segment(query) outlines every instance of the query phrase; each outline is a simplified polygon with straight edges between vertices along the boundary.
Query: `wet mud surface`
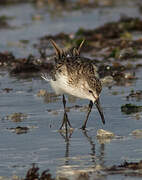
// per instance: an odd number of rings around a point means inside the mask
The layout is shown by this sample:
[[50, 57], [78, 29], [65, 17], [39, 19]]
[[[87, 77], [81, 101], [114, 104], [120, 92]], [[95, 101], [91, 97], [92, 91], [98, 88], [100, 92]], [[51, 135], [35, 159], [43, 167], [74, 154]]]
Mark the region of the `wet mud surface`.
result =
[[[140, 179], [142, 175], [141, 171], [142, 167], [142, 153], [141, 149], [142, 131], [142, 54], [142, 26], [141, 1], [132, 1], [130, 0], [125, 3], [112, 1], [102, 1], [102, 4], [98, 3], [93, 5], [91, 0], [85, 5], [85, 1], [71, 2], [70, 7], [66, 1], [50, 3], [50, 6], [46, 6], [44, 1], [35, 1], [31, 3], [18, 3], [12, 4], [8, 1], [6, 7], [2, 2], [0, 5], [0, 104], [0, 124], [1, 128], [0, 133], [1, 137], [0, 156], [0, 175], [2, 179], [16, 179], [33, 180], [38, 179], [42, 180], [59, 179], [88, 179], [92, 178], [97, 179]], [[86, 131], [82, 131], [80, 128], [84, 121], [88, 104], [88, 100], [82, 100], [69, 96], [67, 99], [67, 116], [73, 127], [66, 134], [64, 130], [58, 131], [64, 116], [62, 101], [62, 97], [55, 94], [48, 83], [41, 78], [41, 72], [50, 72], [54, 64], [54, 52], [49, 41], [51, 38], [67, 50], [73, 47], [77, 47], [82, 40], [85, 39], [85, 44], [81, 53], [82, 56], [90, 57], [97, 67], [103, 86], [103, 91], [101, 95], [101, 103], [105, 114], [106, 124], [102, 125], [100, 117], [94, 106], [88, 122]], [[56, 4], [57, 12], [53, 11]], [[25, 9], [24, 13], [20, 10]]]

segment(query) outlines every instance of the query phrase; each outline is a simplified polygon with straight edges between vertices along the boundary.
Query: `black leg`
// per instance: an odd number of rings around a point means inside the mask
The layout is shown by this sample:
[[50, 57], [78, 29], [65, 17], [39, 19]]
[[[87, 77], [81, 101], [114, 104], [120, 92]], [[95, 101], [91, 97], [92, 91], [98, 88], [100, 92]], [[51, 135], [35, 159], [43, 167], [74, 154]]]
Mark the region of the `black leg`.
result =
[[95, 163], [96, 166], [95, 153], [95, 145], [93, 141], [91, 136], [88, 135], [86, 130], [85, 130], [83, 131], [82, 131], [85, 136], [87, 139], [91, 146], [91, 151], [93, 152], [90, 153], [92, 158], [92, 162]]
[[65, 111], [66, 108], [66, 100], [64, 94], [63, 95], [63, 100], [62, 98], [64, 109], [65, 112], [66, 110]]
[[64, 94], [63, 97], [63, 102], [64, 110], [64, 114], [62, 124], [60, 128], [61, 130], [65, 123], [66, 132], [67, 130], [67, 126], [68, 124], [71, 128], [72, 127], [69, 121], [66, 110], [66, 100]]
[[88, 119], [89, 116], [93, 106], [93, 102], [91, 100], [88, 107], [88, 112], [84, 123], [82, 127], [83, 130], [85, 130]]

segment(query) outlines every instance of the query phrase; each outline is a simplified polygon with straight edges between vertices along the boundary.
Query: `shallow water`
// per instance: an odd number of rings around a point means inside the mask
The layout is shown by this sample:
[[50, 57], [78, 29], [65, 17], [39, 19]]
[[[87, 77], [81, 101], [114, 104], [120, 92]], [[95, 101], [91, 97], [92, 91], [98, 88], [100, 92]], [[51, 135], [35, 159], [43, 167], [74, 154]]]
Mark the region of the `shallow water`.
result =
[[[138, 2], [142, 2], [138, 0], [134, 2], [130, 0], [127, 1], [132, 3], [127, 3], [124, 5], [120, 3], [120, 5], [115, 5], [110, 8], [108, 7], [99, 7], [95, 9], [87, 10], [82, 11], [80, 10], [65, 12], [56, 11], [57, 15], [56, 16], [55, 11], [51, 12], [44, 8], [37, 8], [30, 4], [21, 4], [8, 6], [4, 7], [5, 6], [0, 6], [0, 15], [5, 15], [14, 18], [8, 21], [9, 23], [14, 29], [6, 29], [0, 30], [0, 36], [1, 44], [0, 49], [1, 51], [6, 50], [12, 51], [15, 55], [20, 57], [22, 56], [26, 57], [30, 54], [37, 54], [37, 50], [33, 49], [33, 45], [37, 40], [37, 39], [45, 35], [50, 34], [56, 34], [60, 32], [71, 33], [77, 31], [81, 27], [88, 29], [99, 27], [105, 23], [119, 20], [121, 16], [140, 17], [142, 16], [139, 10], [139, 6]], [[19, 42], [21, 40], [30, 40], [28, 45], [23, 44]], [[41, 16], [41, 20], [32, 20], [37, 15]]]
[[[142, 113], [136, 113], [141, 117], [137, 121], [136, 114], [126, 115], [121, 112], [121, 105], [131, 102], [140, 106], [142, 101], [127, 101], [126, 97], [132, 89], [137, 90], [141, 90], [142, 84], [142, 73], [139, 69], [136, 74], [137, 80], [126, 86], [114, 86], [110, 89], [104, 87], [101, 96], [101, 102], [104, 112], [106, 121], [106, 125], [102, 125], [100, 117], [95, 107], [93, 109], [87, 124], [87, 131], [85, 132], [79, 129], [83, 123], [86, 113], [80, 109], [71, 108], [68, 116], [73, 127], [75, 128], [67, 143], [64, 138], [58, 131], [63, 117], [63, 107], [61, 103], [62, 99], [60, 96], [55, 99], [46, 100], [42, 97], [38, 97], [37, 94], [40, 89], [46, 89], [48, 93], [53, 92], [48, 83], [40, 78], [35, 78], [21, 79], [17, 77], [9, 77], [7, 70], [0, 70], [0, 137], [0, 175], [9, 177], [15, 174], [23, 177], [32, 163], [37, 163], [41, 171], [47, 169], [54, 175], [63, 173], [67, 166], [72, 172], [72, 169], [84, 169], [93, 168], [99, 163], [102, 167], [121, 164], [124, 160], [131, 161], [137, 161], [141, 160], [142, 154], [142, 148], [141, 139], [130, 135], [133, 130], [142, 128]], [[40, 9], [35, 9], [32, 5], [26, 4], [22, 4], [14, 6], [0, 7], [0, 14], [4, 14], [15, 17], [9, 24], [19, 27], [14, 30], [10, 29], [4, 30], [0, 30], [0, 40], [1, 42], [0, 51], [9, 50], [13, 52], [17, 56], [26, 56], [30, 53], [37, 54], [36, 50], [31, 46], [40, 37], [46, 34], [62, 32], [75, 32], [79, 27], [90, 28], [98, 27], [106, 22], [119, 19], [122, 13], [133, 16], [141, 16], [137, 7], [130, 4], [129, 7], [125, 6], [121, 6], [109, 8], [100, 8], [83, 13], [80, 11], [69, 12], [64, 16], [52, 19], [49, 14]], [[120, 138], [115, 138], [109, 142], [100, 142], [96, 137], [97, 130], [101, 128], [114, 132]], [[14, 112], [21, 112], [28, 116], [20, 122], [14, 122], [6, 117]], [[22, 134], [17, 134], [9, 130], [18, 126], [24, 126], [29, 127], [29, 132]], [[77, 104], [83, 107], [88, 104], [88, 100], [83, 100], [77, 99], [74, 103], [70, 101], [66, 105], [70, 107]], [[41, 13], [44, 17], [44, 21], [33, 22], [31, 16], [37, 13]], [[104, 175], [105, 179], [114, 179], [128, 178], [122, 175]], [[21, 39], [30, 40], [29, 44], [23, 47], [16, 43]], [[9, 93], [2, 90], [6, 88], [13, 88]], [[25, 8], [23, 15], [20, 11]], [[118, 92], [113, 96], [113, 92]], [[137, 179], [132, 177], [128, 179]]]
[[[79, 129], [81, 126], [85, 117], [85, 112], [81, 112], [80, 110], [71, 109], [68, 113], [69, 118], [72, 125], [75, 129], [68, 143], [65, 140], [58, 131], [63, 115], [63, 109], [60, 96], [58, 101], [54, 102], [45, 103], [43, 98], [37, 97], [37, 92], [41, 89], [47, 89], [48, 93], [52, 91], [47, 83], [40, 79], [31, 79], [25, 80], [13, 78], [8, 76], [4, 70], [1, 74], [1, 84], [0, 89], [1, 89], [0, 97], [1, 101], [0, 106], [0, 119], [1, 132], [0, 163], [0, 174], [3, 176], [10, 176], [13, 174], [24, 175], [26, 171], [31, 165], [33, 163], [37, 163], [41, 170], [49, 168], [53, 174], [58, 170], [64, 169], [64, 165], [70, 166], [75, 169], [90, 168], [100, 163], [103, 167], [121, 163], [125, 160], [132, 161], [139, 161], [142, 156], [142, 151], [141, 138], [136, 138], [130, 135], [133, 130], [138, 129], [142, 126], [142, 120], [136, 120], [135, 115], [125, 115], [121, 113], [120, 108], [122, 104], [128, 103], [125, 98], [125, 97], [131, 89], [140, 89], [141, 87], [142, 80], [140, 77], [137, 83], [127, 87], [113, 87], [110, 91], [108, 88], [104, 88], [101, 97], [101, 101], [104, 111], [107, 125], [103, 126], [97, 111], [94, 107], [87, 125], [87, 130], [86, 134]], [[113, 140], [107, 143], [102, 143], [97, 140], [96, 135], [97, 130], [101, 128], [112, 131], [113, 132], [120, 137]], [[21, 112], [29, 116], [21, 122], [15, 122], [6, 119], [6, 116], [16, 112]], [[14, 133], [8, 128], [13, 128], [19, 126], [27, 126], [31, 128], [26, 134], [18, 134]], [[78, 100], [74, 103], [68, 103], [68, 106], [72, 106], [76, 104], [84, 106], [89, 102], [86, 100]], [[12, 88], [13, 90], [7, 93], [2, 90], [5, 88]], [[58, 111], [56, 113], [48, 112], [49, 109]], [[116, 91], [117, 89], [118, 95], [112, 95], [112, 92]], [[141, 77], [141, 71], [136, 76]], [[140, 104], [140, 102], [134, 102], [132, 103]], [[139, 116], [142, 116], [140, 112]]]

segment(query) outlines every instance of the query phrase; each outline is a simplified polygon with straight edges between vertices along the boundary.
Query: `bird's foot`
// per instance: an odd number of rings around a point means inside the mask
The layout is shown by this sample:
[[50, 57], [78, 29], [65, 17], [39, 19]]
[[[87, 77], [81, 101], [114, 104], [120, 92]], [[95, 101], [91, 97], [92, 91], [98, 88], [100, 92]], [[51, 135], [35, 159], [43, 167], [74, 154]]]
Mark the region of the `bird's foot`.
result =
[[60, 131], [65, 125], [66, 131], [68, 129], [68, 125], [71, 129], [72, 128], [71, 124], [68, 118], [66, 111], [64, 113], [62, 124], [60, 128]]
[[84, 125], [79, 129], [85, 130], [86, 128], [86, 126]]

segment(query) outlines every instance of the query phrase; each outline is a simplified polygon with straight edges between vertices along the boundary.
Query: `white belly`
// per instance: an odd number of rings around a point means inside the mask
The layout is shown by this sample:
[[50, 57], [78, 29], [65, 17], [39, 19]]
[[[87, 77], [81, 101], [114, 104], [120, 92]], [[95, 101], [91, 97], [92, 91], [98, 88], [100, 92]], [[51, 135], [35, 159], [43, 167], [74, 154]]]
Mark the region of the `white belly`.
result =
[[50, 80], [51, 87], [53, 88], [57, 95], [58, 94], [70, 94], [70, 95], [78, 97], [84, 99], [88, 99], [88, 97], [86, 97], [86, 93], [84, 92], [83, 88], [80, 87], [82, 86], [69, 86], [67, 82], [68, 82], [68, 80], [66, 76], [60, 76], [56, 81]]
[[56, 76], [56, 81], [55, 81], [51, 79], [50, 82], [51, 86], [54, 90], [56, 93], [57, 94], [62, 94], [66, 93], [66, 92], [68, 88], [67, 77], [65, 76], [58, 76], [57, 78]]

